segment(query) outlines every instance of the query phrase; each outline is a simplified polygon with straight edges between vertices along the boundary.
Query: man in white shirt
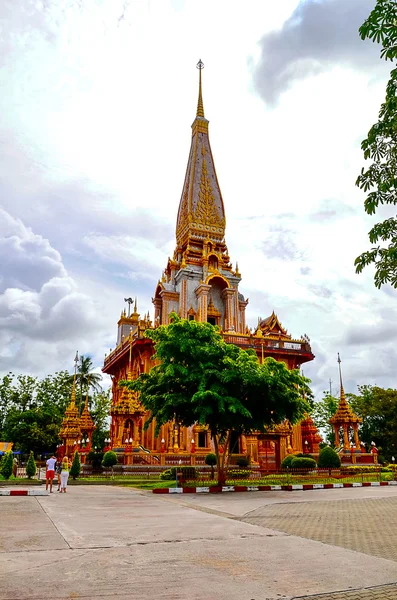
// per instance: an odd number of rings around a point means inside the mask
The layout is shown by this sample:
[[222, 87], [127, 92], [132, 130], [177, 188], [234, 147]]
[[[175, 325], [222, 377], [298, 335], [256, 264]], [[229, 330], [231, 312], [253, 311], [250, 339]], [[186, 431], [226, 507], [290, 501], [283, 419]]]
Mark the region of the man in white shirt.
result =
[[53, 481], [55, 473], [55, 467], [56, 459], [54, 455], [46, 461], [46, 490], [48, 490], [48, 486], [50, 486], [50, 493], [52, 493], [52, 489]]

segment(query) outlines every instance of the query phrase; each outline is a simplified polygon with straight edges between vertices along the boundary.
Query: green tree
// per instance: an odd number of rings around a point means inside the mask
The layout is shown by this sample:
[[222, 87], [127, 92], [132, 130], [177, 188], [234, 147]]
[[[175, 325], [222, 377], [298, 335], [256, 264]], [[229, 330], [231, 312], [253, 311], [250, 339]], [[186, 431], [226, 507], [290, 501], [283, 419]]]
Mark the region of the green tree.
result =
[[373, 440], [380, 452], [389, 462], [392, 456], [397, 457], [397, 390], [391, 389], [385, 389], [375, 386], [365, 385], [358, 387], [359, 394], [348, 394], [349, 402], [353, 410], [362, 420], [359, 431], [360, 439], [365, 442], [369, 449]]
[[313, 409], [311, 415], [317, 427], [323, 431], [327, 441], [334, 445], [335, 443], [335, 436], [333, 428], [329, 423], [329, 419], [335, 414], [338, 407], [339, 401], [338, 399], [327, 392], [323, 392], [323, 397], [321, 400], [314, 402]]
[[11, 476], [13, 472], [13, 456], [12, 451], [7, 451], [9, 452], [6, 452], [4, 460], [2, 462], [2, 474], [5, 479], [9, 479]]
[[79, 454], [77, 450], [76, 450], [73, 458], [72, 465], [70, 469], [70, 474], [74, 480], [80, 475], [81, 469], [81, 463]]
[[71, 392], [70, 375], [65, 371], [48, 376], [41, 380], [27, 376], [15, 376], [11, 373], [4, 377], [0, 384], [0, 399], [4, 398], [4, 405], [1, 399], [0, 411], [1, 433], [3, 438], [14, 443], [15, 448], [27, 452], [31, 449], [37, 454], [54, 449], [58, 440], [58, 433], [66, 407], [70, 400]]
[[113, 451], [107, 451], [104, 455], [102, 461], [102, 465], [107, 468], [107, 467], [111, 467], [112, 473], [112, 478], [113, 476], [113, 466], [117, 464], [118, 462], [117, 454]]
[[140, 400], [151, 415], [145, 427], [155, 418], [157, 435], [162, 424], [172, 421], [188, 427], [196, 423], [208, 427], [213, 441], [217, 462], [218, 483], [223, 484], [226, 478], [229, 456], [228, 450], [232, 432], [239, 434], [262, 431], [287, 419], [292, 423], [303, 417], [304, 413], [309, 407], [302, 395], [309, 393], [308, 380], [301, 376], [297, 370], [289, 371], [284, 364], [269, 358], [261, 366], [253, 349], [244, 351], [232, 344], [226, 344], [217, 329], [210, 324], [180, 319], [174, 312], [170, 325], [159, 327], [145, 334], [154, 341], [156, 354], [154, 358], [160, 362], [147, 374], [142, 374], [136, 381], [122, 383], [140, 392]]
[[[367, 194], [364, 204], [365, 211], [372, 216], [383, 205], [396, 205], [397, 198], [397, 68], [392, 68], [386, 90], [386, 98], [380, 109], [378, 120], [370, 129], [366, 138], [361, 144], [365, 160], [370, 160], [371, 164], [365, 171], [364, 167], [356, 181], [357, 186]], [[372, 248], [355, 259], [356, 272], [360, 274], [367, 265], [375, 264], [375, 284], [379, 289], [382, 284], [388, 283], [397, 288], [397, 217], [391, 217], [374, 225], [368, 234]], [[395, 0], [377, 0], [376, 5], [359, 30], [362, 40], [368, 39], [381, 44], [380, 58], [394, 62], [397, 56], [397, 5]]]
[[92, 440], [92, 447], [97, 447], [103, 449], [105, 445], [105, 439], [110, 437], [109, 424], [109, 415], [111, 404], [111, 388], [104, 390], [93, 395], [90, 405], [90, 412], [96, 427], [93, 433]]
[[33, 451], [30, 451], [29, 458], [26, 467], [26, 473], [29, 479], [35, 476], [36, 474], [37, 469]]
[[[77, 393], [80, 405], [83, 402], [85, 394], [90, 388], [99, 393], [102, 389], [100, 383], [102, 380], [102, 375], [98, 373], [93, 372], [93, 363], [91, 357], [87, 356], [81, 355], [78, 362], [77, 367], [76, 379]], [[74, 375], [69, 376], [69, 381], [73, 383]]]

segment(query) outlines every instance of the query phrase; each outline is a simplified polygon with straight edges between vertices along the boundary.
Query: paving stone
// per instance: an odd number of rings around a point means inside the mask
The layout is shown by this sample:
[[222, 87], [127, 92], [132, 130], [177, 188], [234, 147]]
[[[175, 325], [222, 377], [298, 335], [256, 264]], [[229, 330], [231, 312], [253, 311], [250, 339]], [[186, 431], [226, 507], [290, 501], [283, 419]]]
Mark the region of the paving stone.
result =
[[263, 506], [251, 512], [239, 520], [309, 539], [316, 540], [328, 544], [334, 545], [397, 562], [397, 497], [371, 499], [369, 498], [316, 502], [284, 503]]
[[293, 600], [397, 600], [397, 584], [390, 585], [380, 586], [363, 590], [347, 591], [343, 591], [334, 593], [308, 596], [296, 596]]

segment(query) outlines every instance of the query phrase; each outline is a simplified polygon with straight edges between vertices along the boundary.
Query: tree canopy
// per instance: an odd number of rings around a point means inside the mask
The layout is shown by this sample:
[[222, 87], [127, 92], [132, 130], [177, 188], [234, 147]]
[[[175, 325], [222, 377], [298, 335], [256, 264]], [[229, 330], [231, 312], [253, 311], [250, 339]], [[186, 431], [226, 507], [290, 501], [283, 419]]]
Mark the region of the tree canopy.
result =
[[[58, 434], [66, 408], [70, 402], [73, 380], [67, 371], [61, 371], [41, 379], [27, 375], [16, 375], [9, 373], [0, 380], [0, 438], [6, 441], [14, 442], [14, 448], [26, 452], [33, 450], [35, 454], [54, 450], [59, 440]], [[110, 390], [95, 393], [89, 400], [91, 412], [95, 426], [93, 444], [102, 447], [109, 431], [108, 416], [110, 405]]]
[[262, 431], [287, 419], [292, 423], [302, 417], [309, 406], [302, 395], [310, 393], [307, 380], [296, 370], [291, 371], [282, 363], [270, 358], [265, 361], [263, 365], [259, 364], [256, 354], [253, 350], [244, 351], [232, 344], [225, 343], [217, 328], [210, 324], [184, 320], [173, 314], [171, 323], [167, 326], [161, 326], [146, 333], [155, 343], [155, 360], [159, 362], [149, 373], [140, 375], [137, 381], [123, 383], [140, 392], [140, 401], [151, 414], [147, 426], [155, 417], [157, 433], [162, 425], [174, 420], [180, 426], [190, 426], [196, 423], [207, 426], [213, 439], [218, 461], [218, 477], [224, 465], [220, 463], [219, 444], [227, 448], [231, 432], [246, 433], [253, 431]]
[[326, 441], [334, 445], [335, 441], [335, 434], [333, 428], [329, 423], [329, 419], [335, 414], [338, 407], [339, 399], [333, 396], [328, 392], [323, 392], [323, 398], [313, 403], [313, 407], [311, 415], [317, 427], [322, 429], [325, 435]]
[[[380, 109], [378, 122], [373, 125], [361, 145], [365, 160], [370, 160], [371, 164], [365, 171], [363, 167], [356, 181], [357, 186], [367, 194], [364, 204], [365, 210], [369, 215], [374, 215], [382, 205], [396, 205], [397, 199], [397, 68], [393, 68], [386, 88], [386, 98]], [[397, 218], [393, 216], [374, 225], [368, 234], [372, 248], [355, 259], [356, 273], [361, 273], [366, 266], [375, 264], [375, 284], [379, 289], [382, 284], [388, 283], [397, 288]], [[383, 60], [394, 62], [397, 56], [397, 5], [395, 0], [377, 0], [375, 7], [359, 30], [362, 40], [369, 39], [381, 45], [380, 55]]]
[[359, 433], [361, 440], [365, 442], [368, 449], [372, 441], [374, 441], [380, 453], [384, 459], [390, 461], [393, 455], [397, 460], [397, 390], [391, 389], [384, 389], [376, 386], [364, 385], [358, 388], [359, 394], [348, 394], [349, 402], [354, 412], [363, 419]]

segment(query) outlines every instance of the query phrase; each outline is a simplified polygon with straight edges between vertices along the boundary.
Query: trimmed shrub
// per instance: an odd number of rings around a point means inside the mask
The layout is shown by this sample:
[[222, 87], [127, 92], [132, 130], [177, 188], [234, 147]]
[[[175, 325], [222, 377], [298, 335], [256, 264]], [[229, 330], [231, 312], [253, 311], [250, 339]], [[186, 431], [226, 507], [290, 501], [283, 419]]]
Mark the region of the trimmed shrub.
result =
[[74, 480], [80, 475], [81, 469], [81, 463], [79, 454], [77, 450], [76, 449], [73, 459], [72, 465], [70, 470], [70, 474]]
[[28, 461], [26, 467], [26, 473], [29, 479], [35, 476], [36, 474], [37, 469], [34, 457], [33, 451], [30, 451], [30, 453]]
[[339, 455], [337, 454], [335, 450], [328, 446], [321, 449], [319, 454], [318, 463], [318, 468], [326, 468], [330, 469], [334, 468], [336, 469], [340, 467], [341, 463]]
[[3, 461], [2, 462], [2, 474], [4, 478], [5, 479], [9, 479], [13, 473], [13, 456], [12, 451], [8, 451], [5, 455], [5, 457]]
[[291, 468], [291, 464], [294, 459], [295, 459], [297, 455], [292, 454], [288, 454], [283, 460], [280, 467], [284, 469]]
[[313, 458], [307, 457], [294, 457], [292, 461], [291, 462], [291, 468], [294, 469], [315, 469], [317, 465], [316, 466], [316, 462]]

